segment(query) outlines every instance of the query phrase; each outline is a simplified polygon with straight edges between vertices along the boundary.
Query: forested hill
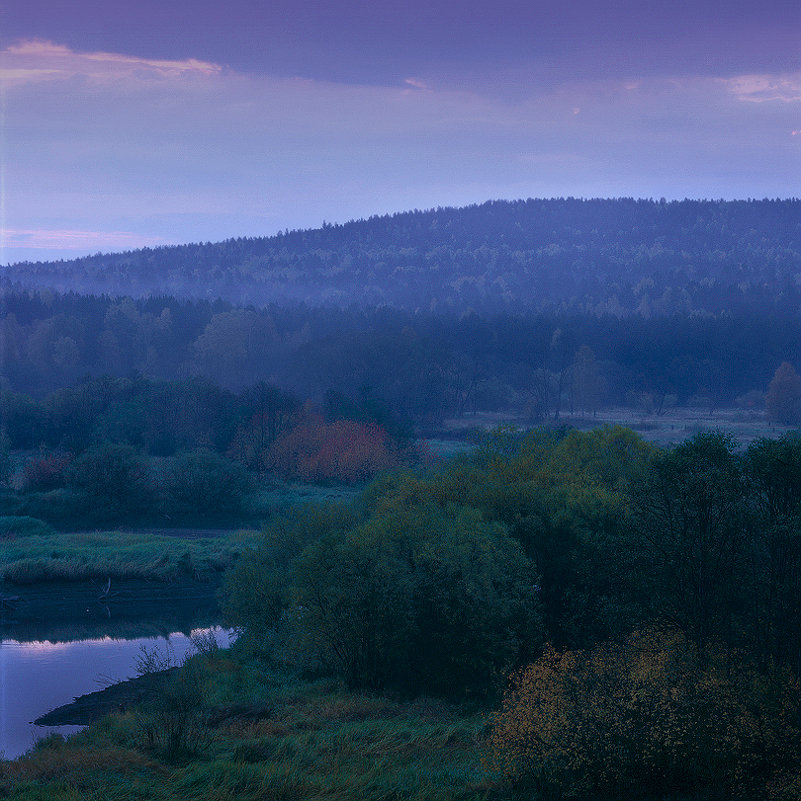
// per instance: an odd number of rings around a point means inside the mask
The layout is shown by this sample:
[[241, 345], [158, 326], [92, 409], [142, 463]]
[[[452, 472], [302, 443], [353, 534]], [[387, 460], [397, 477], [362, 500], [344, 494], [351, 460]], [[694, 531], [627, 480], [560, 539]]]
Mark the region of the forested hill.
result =
[[556, 200], [494, 201], [470, 207], [410, 212], [260, 238], [231, 239], [223, 242], [157, 248], [48, 263], [22, 263], [3, 268], [6, 288], [50, 287], [57, 290], [142, 297], [153, 294], [225, 299], [235, 303], [269, 304], [300, 301], [310, 305], [387, 305], [422, 311], [566, 311], [598, 315], [671, 316], [675, 314], [767, 311], [796, 314], [801, 304], [801, 200], [720, 201]]

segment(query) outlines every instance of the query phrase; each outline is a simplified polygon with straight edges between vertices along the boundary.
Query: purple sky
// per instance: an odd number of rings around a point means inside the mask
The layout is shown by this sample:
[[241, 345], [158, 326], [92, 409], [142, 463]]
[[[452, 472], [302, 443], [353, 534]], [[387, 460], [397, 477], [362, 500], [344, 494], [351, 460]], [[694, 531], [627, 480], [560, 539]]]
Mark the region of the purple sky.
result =
[[637, 2], [511, 0], [443, 2], [192, 0], [0, 0], [1, 135], [0, 262], [61, 257], [151, 245], [258, 235], [393, 211], [530, 196], [788, 197], [801, 195], [801, 4], [798, 0]]

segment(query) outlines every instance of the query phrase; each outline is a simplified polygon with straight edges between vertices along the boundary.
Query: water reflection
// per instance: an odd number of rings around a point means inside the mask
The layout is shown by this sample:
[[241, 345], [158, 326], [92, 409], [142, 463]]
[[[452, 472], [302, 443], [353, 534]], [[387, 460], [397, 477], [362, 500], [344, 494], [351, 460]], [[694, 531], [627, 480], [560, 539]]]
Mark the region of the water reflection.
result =
[[11, 609], [0, 610], [0, 637], [21, 642], [38, 641], [67, 641], [108, 637], [130, 639], [141, 637], [165, 636], [176, 631], [187, 633], [193, 628], [212, 625], [220, 616], [216, 596], [216, 585], [198, 583], [168, 584], [129, 581], [115, 585], [114, 596], [100, 601], [97, 587], [84, 583], [35, 585], [31, 587], [15, 588], [13, 594], [0, 585], [0, 594], [19, 596], [19, 602]]
[[91, 639], [69, 640], [59, 638], [23, 640], [9, 638], [0, 641], [0, 754], [7, 759], [14, 758], [32, 747], [36, 740], [54, 731], [69, 734], [79, 730], [80, 726], [38, 727], [30, 722], [47, 712], [82, 695], [135, 675], [136, 661], [143, 647], [171, 648], [177, 660], [192, 649], [191, 636], [212, 631], [220, 645], [228, 645], [229, 634], [220, 628], [197, 628], [170, 632], [167, 636], [141, 636], [131, 639], [122, 639], [109, 632]]

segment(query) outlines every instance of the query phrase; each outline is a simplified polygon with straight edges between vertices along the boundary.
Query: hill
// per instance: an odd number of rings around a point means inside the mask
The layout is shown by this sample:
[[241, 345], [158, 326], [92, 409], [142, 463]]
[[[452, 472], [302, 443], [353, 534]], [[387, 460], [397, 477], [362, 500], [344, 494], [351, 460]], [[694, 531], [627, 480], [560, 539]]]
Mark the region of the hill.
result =
[[596, 315], [659, 317], [677, 314], [714, 315], [765, 310], [795, 314], [801, 305], [801, 200], [696, 201], [586, 200], [571, 199], [495, 201], [473, 206], [409, 212], [259, 238], [230, 239], [223, 242], [164, 247], [55, 262], [20, 263], [3, 268], [6, 289], [46, 288], [89, 294], [221, 299], [237, 304], [303, 303], [312, 306], [391, 306], [411, 311], [460, 312], [469, 308], [481, 312], [569, 312]]

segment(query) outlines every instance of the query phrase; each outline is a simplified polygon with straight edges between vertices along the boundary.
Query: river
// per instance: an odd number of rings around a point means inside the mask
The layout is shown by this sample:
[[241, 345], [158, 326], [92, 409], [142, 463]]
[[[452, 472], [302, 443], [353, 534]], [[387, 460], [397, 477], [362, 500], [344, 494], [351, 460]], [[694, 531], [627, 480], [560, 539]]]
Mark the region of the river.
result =
[[79, 730], [79, 726], [49, 727], [35, 726], [32, 721], [55, 708], [71, 702], [78, 697], [137, 675], [137, 658], [142, 656], [142, 649], [159, 649], [163, 654], [170, 648], [173, 660], [178, 661], [193, 648], [190, 637], [212, 631], [219, 645], [229, 644], [229, 634], [218, 627], [219, 615], [213, 587], [200, 585], [164, 587], [128, 582], [112, 600], [98, 604], [96, 588], [71, 585], [49, 585], [24, 591], [18, 609], [0, 616], [0, 758], [13, 759], [31, 748], [37, 740], [53, 731], [67, 735]]
[[[77, 726], [41, 727], [31, 722], [45, 713], [78, 697], [136, 675], [137, 657], [142, 656], [142, 648], [156, 648], [165, 654], [169, 648], [175, 660], [179, 660], [193, 648], [189, 634], [176, 632], [164, 637], [144, 637], [126, 640], [106, 637], [65, 642], [36, 641], [24, 642], [8, 639], [0, 641], [0, 755], [6, 759], [15, 758], [32, 747], [36, 740], [55, 731], [68, 735], [81, 729]], [[194, 629], [190, 635], [214, 632], [219, 645], [228, 645], [229, 634], [220, 628]]]

